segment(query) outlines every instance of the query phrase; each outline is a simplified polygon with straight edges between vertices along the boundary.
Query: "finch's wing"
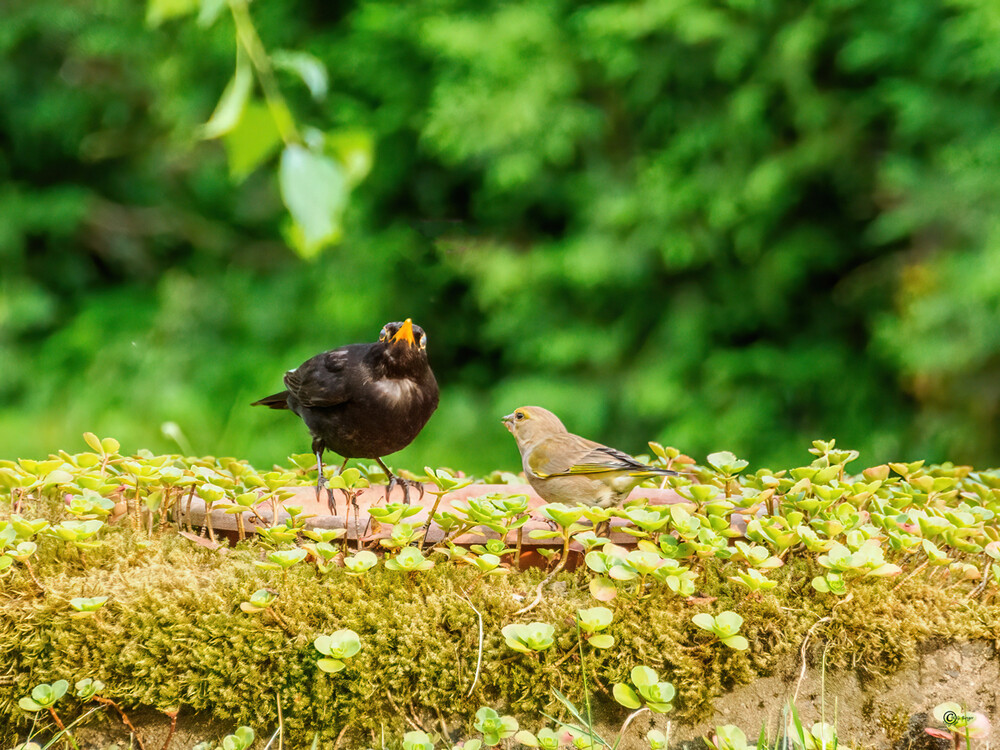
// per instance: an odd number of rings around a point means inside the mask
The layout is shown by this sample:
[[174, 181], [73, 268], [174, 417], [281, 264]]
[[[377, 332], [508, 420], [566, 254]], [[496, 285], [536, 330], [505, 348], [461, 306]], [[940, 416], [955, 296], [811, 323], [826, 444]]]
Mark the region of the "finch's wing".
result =
[[284, 382], [289, 391], [304, 407], [330, 407], [350, 400], [351, 392], [344, 372], [350, 358], [345, 350], [338, 349], [316, 355], [297, 368], [285, 373]]
[[568, 433], [551, 437], [543, 441], [530, 453], [528, 462], [532, 472], [539, 478], [615, 472], [643, 472], [653, 468], [637, 461], [626, 453]]
[[614, 472], [624, 471], [629, 472], [639, 472], [648, 471], [651, 467], [636, 460], [629, 455], [616, 449], [605, 446], [598, 446], [584, 456], [566, 471], [567, 474]]

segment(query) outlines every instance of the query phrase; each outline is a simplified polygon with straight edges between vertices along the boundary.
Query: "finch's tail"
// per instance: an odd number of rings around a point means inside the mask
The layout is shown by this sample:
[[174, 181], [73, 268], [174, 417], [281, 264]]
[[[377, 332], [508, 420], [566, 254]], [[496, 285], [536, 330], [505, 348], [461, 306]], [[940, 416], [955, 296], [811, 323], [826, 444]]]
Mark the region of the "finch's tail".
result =
[[281, 392], [268, 396], [252, 403], [251, 405], [262, 405], [274, 409], [288, 409], [287, 398], [290, 393], [286, 390]]

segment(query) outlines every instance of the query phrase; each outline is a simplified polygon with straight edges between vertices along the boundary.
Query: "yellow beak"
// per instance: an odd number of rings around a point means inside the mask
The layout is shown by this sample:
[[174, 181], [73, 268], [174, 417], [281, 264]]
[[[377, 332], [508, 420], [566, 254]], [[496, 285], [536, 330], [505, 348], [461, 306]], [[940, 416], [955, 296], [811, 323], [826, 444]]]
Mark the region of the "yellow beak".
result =
[[412, 322], [411, 318], [407, 318], [393, 338], [392, 342], [404, 341], [408, 342], [411, 346], [415, 344]]

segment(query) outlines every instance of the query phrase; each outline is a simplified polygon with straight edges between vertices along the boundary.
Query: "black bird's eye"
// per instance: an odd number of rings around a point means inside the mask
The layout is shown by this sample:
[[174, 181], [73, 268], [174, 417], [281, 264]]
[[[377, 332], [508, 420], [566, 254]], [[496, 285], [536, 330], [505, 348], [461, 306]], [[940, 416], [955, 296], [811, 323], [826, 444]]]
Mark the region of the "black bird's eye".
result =
[[378, 340], [382, 342], [386, 341], [389, 337], [388, 327], [384, 327], [380, 332]]
[[425, 350], [427, 346], [427, 338], [426, 334], [421, 334], [419, 342], [419, 347], [421, 350]]
[[525, 416], [523, 412], [519, 411], [515, 413], [515, 419], [518, 420], [523, 420]]

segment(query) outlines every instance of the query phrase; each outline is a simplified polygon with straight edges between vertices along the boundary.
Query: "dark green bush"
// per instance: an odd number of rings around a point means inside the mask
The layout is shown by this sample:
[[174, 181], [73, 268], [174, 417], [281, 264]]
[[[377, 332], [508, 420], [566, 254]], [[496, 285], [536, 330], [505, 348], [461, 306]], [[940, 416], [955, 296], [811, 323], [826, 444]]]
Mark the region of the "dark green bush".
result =
[[264, 465], [306, 445], [300, 424], [246, 408], [247, 402], [278, 387], [281, 372], [324, 347], [373, 338], [384, 321], [411, 315], [429, 331], [432, 360], [444, 388], [441, 410], [415, 445], [396, 460], [406, 465], [515, 466], [515, 453], [494, 419], [519, 403], [542, 403], [565, 415], [573, 429], [631, 449], [650, 434], [697, 455], [724, 445], [760, 464], [784, 464], [807, 435], [836, 434], [876, 462], [914, 455], [996, 464], [1000, 288], [997, 225], [1000, 77], [994, 5], [987, 0], [925, 0], [889, 5], [857, 1], [651, 4], [527, 2], [329, 3], [265, 0], [251, 9], [267, 46], [309, 50], [327, 62], [332, 94], [318, 104], [291, 78], [281, 80], [297, 111], [322, 128], [360, 128], [376, 140], [375, 169], [351, 199], [344, 244], [306, 267], [279, 242], [282, 211], [270, 168], [233, 185], [219, 144], [193, 142], [232, 70], [232, 30], [226, 18], [205, 30], [187, 16], [150, 29], [136, 4], [112, 0], [97, 7], [18, 1], [6, 12], [0, 48], [7, 62], [0, 80], [0, 296], [1, 453], [36, 455], [86, 429], [116, 433], [130, 446], [175, 449], [159, 426], [176, 421], [194, 452], [245, 455]]

